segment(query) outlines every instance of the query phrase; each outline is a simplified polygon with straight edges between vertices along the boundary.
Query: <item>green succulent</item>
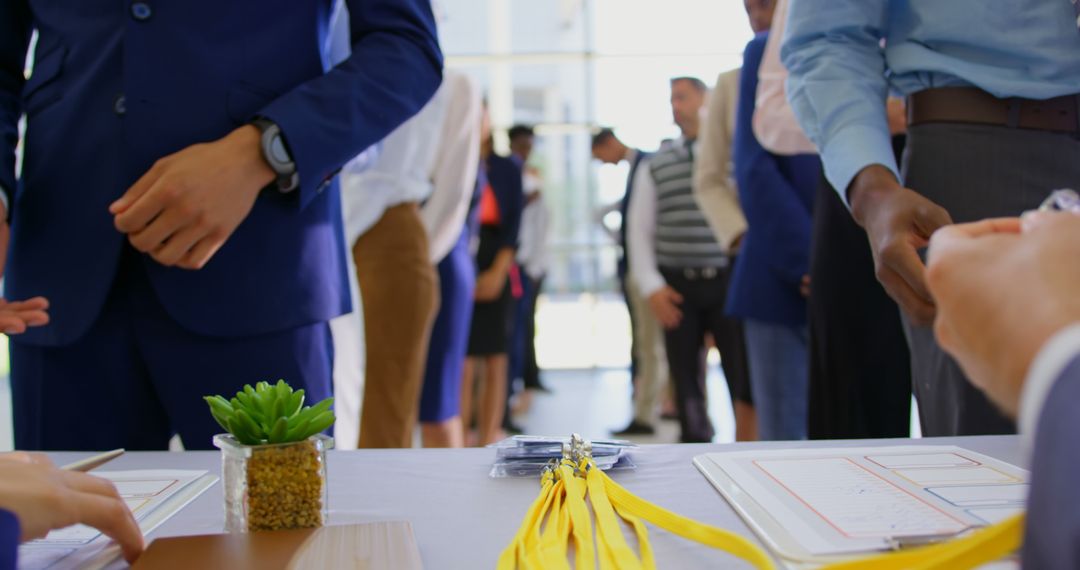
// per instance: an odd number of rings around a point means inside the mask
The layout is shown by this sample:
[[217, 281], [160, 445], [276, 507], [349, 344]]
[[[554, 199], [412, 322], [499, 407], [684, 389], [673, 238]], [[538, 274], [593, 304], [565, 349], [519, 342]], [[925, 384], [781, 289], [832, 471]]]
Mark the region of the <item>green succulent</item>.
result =
[[203, 397], [209, 405], [211, 413], [218, 424], [244, 445], [255, 445], [299, 442], [330, 427], [335, 421], [334, 413], [330, 409], [334, 398], [328, 398], [313, 406], [303, 407], [305, 397], [303, 389], [295, 391], [283, 380], [279, 380], [276, 385], [261, 381], [254, 387], [247, 385], [230, 400], [218, 395]]

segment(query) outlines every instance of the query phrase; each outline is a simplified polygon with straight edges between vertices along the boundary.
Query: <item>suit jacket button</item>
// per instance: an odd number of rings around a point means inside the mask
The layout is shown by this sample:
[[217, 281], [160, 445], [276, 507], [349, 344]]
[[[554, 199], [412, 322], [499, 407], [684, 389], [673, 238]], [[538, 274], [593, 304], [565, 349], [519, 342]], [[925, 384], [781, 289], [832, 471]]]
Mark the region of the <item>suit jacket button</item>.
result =
[[152, 15], [152, 10], [150, 6], [143, 2], [136, 2], [131, 5], [131, 13], [135, 20], [140, 21], [147, 21]]
[[114, 101], [113, 109], [116, 115], [121, 116], [126, 115], [126, 99], [124, 95], [118, 95]]

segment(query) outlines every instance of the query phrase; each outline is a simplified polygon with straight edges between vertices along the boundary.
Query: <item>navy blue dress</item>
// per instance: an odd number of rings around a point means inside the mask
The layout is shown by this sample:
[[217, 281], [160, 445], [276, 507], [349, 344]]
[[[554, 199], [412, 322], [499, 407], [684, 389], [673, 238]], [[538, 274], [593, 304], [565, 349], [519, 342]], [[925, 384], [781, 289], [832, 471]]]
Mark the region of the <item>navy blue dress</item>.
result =
[[471, 245], [479, 230], [479, 204], [482, 191], [487, 185], [486, 172], [481, 164], [465, 225], [455, 246], [437, 266], [440, 280], [440, 306], [431, 334], [424, 381], [420, 397], [419, 420], [425, 423], [438, 423], [460, 414], [461, 376], [468, 345], [470, 327], [472, 318], [477, 271]]

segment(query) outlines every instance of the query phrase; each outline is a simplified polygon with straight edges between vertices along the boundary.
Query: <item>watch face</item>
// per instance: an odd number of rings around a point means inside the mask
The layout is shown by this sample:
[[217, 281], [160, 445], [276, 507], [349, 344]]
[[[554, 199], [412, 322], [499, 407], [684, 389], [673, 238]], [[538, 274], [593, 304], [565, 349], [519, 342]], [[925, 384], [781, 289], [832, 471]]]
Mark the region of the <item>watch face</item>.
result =
[[284, 165], [292, 163], [292, 159], [285, 147], [280, 133], [272, 138], [269, 147], [269, 151], [273, 160]]

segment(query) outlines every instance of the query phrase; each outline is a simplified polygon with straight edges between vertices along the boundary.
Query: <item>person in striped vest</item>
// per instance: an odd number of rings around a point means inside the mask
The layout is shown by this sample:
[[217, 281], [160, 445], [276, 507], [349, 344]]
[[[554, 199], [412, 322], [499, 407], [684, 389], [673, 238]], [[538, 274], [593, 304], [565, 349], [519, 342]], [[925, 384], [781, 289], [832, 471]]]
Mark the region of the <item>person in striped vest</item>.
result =
[[671, 80], [671, 104], [675, 122], [682, 132], [682, 138], [650, 157], [646, 166], [638, 169], [630, 204], [628, 239], [631, 277], [649, 302], [650, 308], [665, 329], [665, 343], [680, 421], [681, 442], [711, 442], [715, 432], [707, 412], [704, 377], [707, 334], [711, 335], [721, 354], [723, 368], [734, 404], [739, 407], [752, 405], [743, 334], [740, 323], [723, 314], [732, 261], [716, 239], [694, 196], [693, 179], [694, 154], [707, 87], [697, 78], [682, 77]]

